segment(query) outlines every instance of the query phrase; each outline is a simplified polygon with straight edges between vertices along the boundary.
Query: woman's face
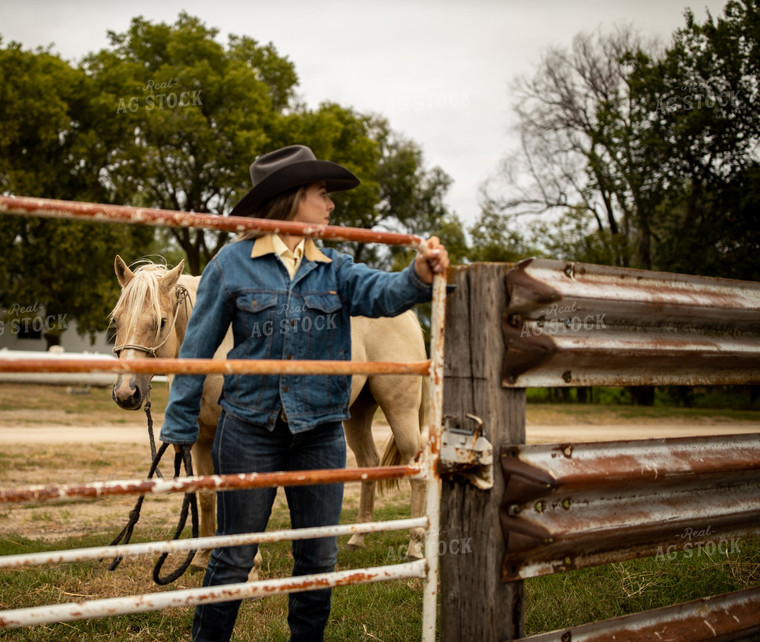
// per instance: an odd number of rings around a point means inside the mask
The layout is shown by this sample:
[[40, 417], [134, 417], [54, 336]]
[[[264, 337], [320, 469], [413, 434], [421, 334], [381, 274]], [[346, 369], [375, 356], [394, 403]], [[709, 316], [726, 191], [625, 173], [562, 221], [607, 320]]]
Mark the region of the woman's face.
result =
[[300, 201], [296, 214], [293, 220], [297, 222], [312, 224], [328, 224], [331, 213], [335, 206], [326, 189], [324, 180], [309, 185]]

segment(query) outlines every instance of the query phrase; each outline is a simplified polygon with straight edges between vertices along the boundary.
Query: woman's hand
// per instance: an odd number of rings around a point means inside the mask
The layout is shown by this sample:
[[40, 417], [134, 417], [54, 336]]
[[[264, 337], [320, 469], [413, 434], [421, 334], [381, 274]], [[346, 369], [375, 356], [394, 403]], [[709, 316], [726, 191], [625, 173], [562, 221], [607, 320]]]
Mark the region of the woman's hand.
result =
[[449, 265], [449, 259], [447, 250], [440, 242], [437, 237], [432, 237], [425, 242], [425, 248], [420, 250], [415, 261], [415, 271], [418, 277], [424, 282], [428, 284], [432, 284], [434, 275], [437, 274], [445, 273]]

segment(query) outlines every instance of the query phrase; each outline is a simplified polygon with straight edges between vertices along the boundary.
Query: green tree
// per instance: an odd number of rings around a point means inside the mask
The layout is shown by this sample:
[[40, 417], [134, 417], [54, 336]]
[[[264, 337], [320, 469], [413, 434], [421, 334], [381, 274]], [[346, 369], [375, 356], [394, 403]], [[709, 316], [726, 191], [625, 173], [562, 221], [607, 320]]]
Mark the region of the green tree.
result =
[[[262, 46], [250, 38], [230, 36], [226, 47], [216, 42], [217, 30], [205, 26], [199, 19], [182, 13], [174, 25], [154, 24], [137, 17], [125, 34], [110, 33], [111, 47], [86, 58], [85, 67], [98, 88], [101, 103], [121, 132], [121, 143], [112, 147], [105, 169], [109, 186], [131, 203], [176, 210], [225, 214], [250, 189], [248, 166], [257, 155], [296, 142], [309, 145], [317, 155], [345, 165], [363, 179], [360, 188], [335, 196], [340, 224], [369, 228], [427, 229], [445, 212], [441, 201], [451, 180], [439, 169], [424, 170], [421, 151], [411, 142], [399, 140], [382, 117], [362, 115], [330, 102], [312, 110], [296, 102], [294, 94], [298, 79], [293, 65], [270, 45]], [[196, 274], [230, 237], [225, 233], [180, 229], [167, 232], [186, 254], [190, 271]], [[371, 246], [345, 245], [360, 260], [376, 264], [387, 262], [387, 254]]]
[[[442, 203], [451, 180], [440, 168], [426, 169], [420, 147], [397, 136], [382, 117], [361, 114], [329, 102], [312, 111], [294, 99], [297, 77], [293, 65], [270, 45], [261, 45], [248, 37], [230, 36], [225, 46], [216, 41], [217, 31], [183, 12], [172, 26], [135, 17], [126, 33], [109, 33], [110, 45], [73, 67], [48, 51], [25, 52], [15, 43], [0, 52], [0, 79], [4, 96], [0, 108], [0, 189], [6, 193], [140, 206], [224, 215], [250, 189], [248, 166], [257, 155], [287, 144], [306, 143], [320, 156], [344, 164], [363, 179], [359, 189], [336, 195], [339, 224], [429, 234], [444, 223], [455, 234], [456, 222]], [[158, 253], [171, 257], [185, 256], [191, 273], [199, 273], [207, 261], [231, 238], [229, 234], [189, 229], [156, 230], [137, 226], [103, 226], [42, 219], [5, 217], [0, 222], [0, 250], [7, 259], [0, 267], [0, 304], [47, 298], [50, 310], [76, 317], [83, 332], [103, 329], [108, 306], [117, 296], [111, 266], [115, 252], [133, 258]], [[394, 256], [378, 246], [347, 246], [360, 261], [389, 266]], [[49, 256], [47, 264], [56, 266], [53, 273], [39, 269], [39, 256]]]
[[760, 196], [758, 153], [760, 138], [760, 114], [757, 109], [760, 96], [760, 8], [756, 2], [732, 1], [725, 5], [723, 16], [716, 20], [709, 13], [701, 25], [688, 10], [685, 15], [685, 26], [678, 30], [664, 55], [654, 58], [638, 52], [631, 76], [631, 84], [640, 104], [649, 104], [649, 113], [643, 115], [652, 131], [651, 144], [658, 147], [661, 155], [665, 189], [659, 212], [656, 235], [660, 240], [656, 248], [658, 268], [667, 270], [756, 280], [760, 274], [755, 257], [760, 246], [757, 207]]
[[[292, 63], [279, 56], [271, 44], [263, 46], [246, 37], [230, 36], [226, 47], [216, 42], [217, 30], [205, 26], [199, 19], [182, 13], [174, 25], [153, 24], [142, 18], [134, 18], [128, 31], [120, 35], [109, 31], [110, 47], [87, 57], [83, 64], [96, 89], [104, 127], [118, 129], [120, 142], [110, 148], [102, 170], [107, 185], [127, 202], [138, 205], [193, 212], [224, 214], [244, 195], [248, 181], [248, 160], [272, 148], [275, 121], [292, 98], [297, 79]], [[227, 233], [173, 227], [165, 233], [185, 251], [190, 271], [196, 274], [230, 237]]]
[[[107, 192], [99, 183], [97, 159], [87, 132], [92, 114], [90, 99], [93, 94], [90, 78], [47, 50], [24, 51], [17, 42], [0, 49], [0, 83], [3, 93], [0, 108], [0, 193], [74, 200], [107, 201]], [[44, 306], [46, 315], [66, 320], [48, 327], [45, 337], [49, 345], [57, 344], [72, 318], [76, 318], [80, 333], [93, 333], [106, 327], [108, 310], [118, 293], [111, 267], [116, 248], [129, 249], [149, 244], [152, 230], [6, 215], [0, 218], [0, 304], [3, 308]]]
[[514, 262], [533, 256], [539, 256], [540, 252], [535, 248], [531, 246], [529, 240], [514, 216], [506, 216], [497, 210], [486, 205], [482, 209], [479, 217], [474, 225], [470, 229], [472, 245], [467, 257], [474, 262]]
[[489, 195], [489, 202], [501, 212], [517, 215], [555, 215], [571, 212], [584, 214], [600, 235], [614, 239], [613, 264], [651, 267], [652, 216], [659, 199], [659, 182], [650, 180], [652, 171], [656, 173], [659, 160], [651, 147], [639, 117], [641, 109], [632, 99], [628, 78], [630, 51], [641, 50], [640, 38], [629, 29], [621, 29], [611, 35], [577, 35], [570, 49], [554, 48], [548, 50], [531, 78], [519, 78], [515, 84], [517, 127], [522, 147], [506, 158], [498, 173], [507, 186], [506, 195]]
[[[354, 227], [408, 233], [426, 236], [434, 233], [449, 214], [443, 202], [452, 179], [439, 168], [426, 169], [423, 150], [415, 143], [394, 133], [387, 120], [381, 117], [359, 114], [333, 103], [324, 103], [316, 111], [298, 110], [283, 121], [284, 139], [299, 140], [312, 147], [318, 157], [328, 158], [349, 168], [363, 181], [354, 191], [333, 194], [336, 205], [335, 223]], [[404, 261], [408, 254], [401, 249], [355, 243], [338, 243], [338, 247], [353, 254], [355, 259], [379, 267], [395, 264], [397, 254], [401, 254], [400, 260]]]
[[760, 10], [756, 2], [731, 0], [718, 21], [709, 15], [700, 24], [689, 11], [668, 48], [643, 43], [641, 37], [624, 28], [610, 35], [577, 35], [569, 49], [553, 48], [546, 53], [533, 76], [516, 82], [516, 106], [522, 147], [508, 157], [498, 172], [508, 188], [488, 201], [503, 215], [535, 214], [540, 223], [533, 226], [534, 243], [547, 252], [570, 259], [719, 276], [754, 278], [758, 271], [752, 257], [760, 246], [756, 211], [759, 125], [758, 102]]

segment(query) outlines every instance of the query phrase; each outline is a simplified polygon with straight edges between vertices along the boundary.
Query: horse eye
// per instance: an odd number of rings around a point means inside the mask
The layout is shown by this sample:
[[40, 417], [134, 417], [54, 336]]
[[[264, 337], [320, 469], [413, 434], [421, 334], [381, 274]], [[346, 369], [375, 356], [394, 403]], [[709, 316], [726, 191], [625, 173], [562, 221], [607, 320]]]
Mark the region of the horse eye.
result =
[[165, 327], [167, 319], [162, 317], [160, 327], [162, 331]]

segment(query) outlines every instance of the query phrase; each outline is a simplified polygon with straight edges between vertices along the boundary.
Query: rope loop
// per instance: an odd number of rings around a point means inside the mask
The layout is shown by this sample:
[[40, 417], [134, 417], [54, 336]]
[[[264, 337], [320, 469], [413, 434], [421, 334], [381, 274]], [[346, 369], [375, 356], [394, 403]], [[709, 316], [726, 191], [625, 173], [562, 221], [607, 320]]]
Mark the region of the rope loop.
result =
[[[184, 496], [180, 517], [174, 535], [171, 539], [178, 539], [186, 525], [188, 513], [191, 513], [191, 530], [193, 538], [197, 538], [199, 533], [199, 522], [196, 496], [194, 492], [187, 492]], [[165, 585], [173, 582], [184, 574], [189, 567], [197, 551], [191, 550], [177, 569], [165, 576], [161, 577], [160, 572], [169, 553], [162, 553], [154, 565], [153, 574], [153, 581], [159, 585]], [[139, 520], [142, 506], [145, 496], [141, 494], [129, 515], [128, 523], [109, 545], [129, 544], [135, 526]], [[179, 477], [183, 463], [186, 476], [192, 476], [192, 458], [190, 445], [182, 445], [179, 452], [175, 454], [174, 470], [175, 477]], [[158, 467], [159, 462], [170, 444], [163, 442], [153, 458], [148, 475], [148, 479], [152, 478]], [[108, 570], [113, 571], [117, 568], [123, 558], [115, 557]]]

